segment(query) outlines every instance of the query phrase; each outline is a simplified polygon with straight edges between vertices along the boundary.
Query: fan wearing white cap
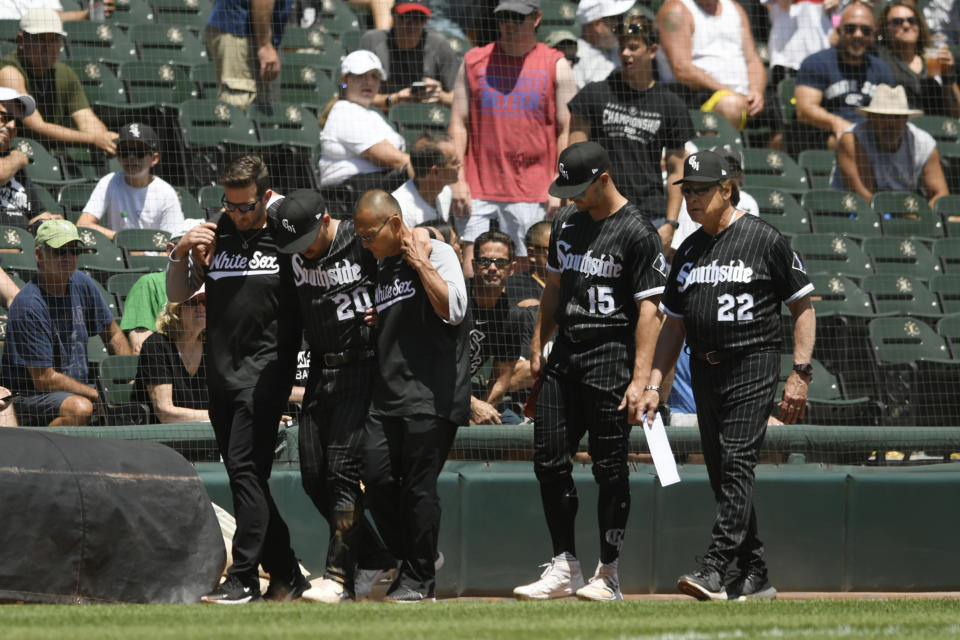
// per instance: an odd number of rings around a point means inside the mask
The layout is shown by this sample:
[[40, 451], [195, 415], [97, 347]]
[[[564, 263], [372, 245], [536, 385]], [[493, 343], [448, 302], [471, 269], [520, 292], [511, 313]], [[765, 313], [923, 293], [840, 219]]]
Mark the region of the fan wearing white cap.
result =
[[370, 109], [382, 83], [387, 76], [379, 57], [369, 50], [359, 49], [344, 58], [341, 65], [341, 82], [339, 96], [334, 98], [321, 115], [321, 156], [319, 162], [321, 185], [331, 213], [349, 214], [353, 212], [353, 205], [363, 192], [376, 187], [391, 192], [413, 176], [405, 148], [404, 138], [391, 127], [377, 109]]
[[634, 0], [581, 0], [577, 10], [577, 18], [582, 27], [577, 50], [579, 61], [574, 67], [574, 76], [577, 89], [581, 89], [588, 83], [605, 79], [609, 73], [620, 66], [618, 40], [614, 30], [621, 17], [635, 5]]
[[869, 106], [857, 108], [857, 114], [866, 116], [866, 120], [852, 126], [842, 134], [836, 150], [836, 159], [830, 182], [832, 188], [854, 191], [869, 201], [878, 191], [898, 191], [913, 192], [926, 198], [932, 207], [938, 198], [949, 193], [935, 141], [931, 135], [908, 121], [908, 117], [922, 115], [922, 110], [910, 109], [904, 86], [891, 87], [881, 83], [876, 87]]
[[33, 98], [6, 87], [0, 87], [0, 225], [26, 228], [42, 220], [62, 217], [48, 212], [41, 203], [35, 188], [24, 170], [29, 163], [29, 157], [19, 149], [11, 148], [24, 117], [34, 112], [35, 102]]
[[56, 143], [94, 146], [111, 155], [116, 152], [115, 140], [117, 133], [109, 131], [90, 106], [78, 76], [69, 66], [58, 60], [66, 33], [59, 14], [51, 9], [34, 8], [26, 12], [21, 19], [16, 51], [0, 59], [0, 86], [12, 88], [19, 93], [33, 96], [37, 108], [23, 122], [27, 134], [47, 144], [52, 141]]
[[[63, 22], [88, 20], [90, 15], [89, 2], [81, 2], [84, 8], [71, 11], [65, 11], [60, 0], [4, 0], [0, 5], [0, 20], [20, 20], [27, 11], [36, 8], [41, 8], [55, 10]], [[99, 0], [103, 8], [103, 17], [108, 18], [113, 14], [115, 6], [114, 0]]]

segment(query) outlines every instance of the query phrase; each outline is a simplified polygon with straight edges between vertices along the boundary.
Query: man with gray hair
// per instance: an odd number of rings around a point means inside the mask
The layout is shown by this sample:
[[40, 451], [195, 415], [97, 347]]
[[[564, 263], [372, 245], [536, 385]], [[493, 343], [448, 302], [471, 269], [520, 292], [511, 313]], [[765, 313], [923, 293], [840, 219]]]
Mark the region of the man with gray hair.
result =
[[579, 59], [574, 68], [574, 76], [577, 89], [581, 89], [589, 83], [605, 79], [609, 73], [620, 66], [618, 39], [614, 31], [622, 15], [634, 6], [634, 0], [581, 0], [577, 10], [577, 19], [582, 24], [581, 36], [578, 41], [577, 52]]

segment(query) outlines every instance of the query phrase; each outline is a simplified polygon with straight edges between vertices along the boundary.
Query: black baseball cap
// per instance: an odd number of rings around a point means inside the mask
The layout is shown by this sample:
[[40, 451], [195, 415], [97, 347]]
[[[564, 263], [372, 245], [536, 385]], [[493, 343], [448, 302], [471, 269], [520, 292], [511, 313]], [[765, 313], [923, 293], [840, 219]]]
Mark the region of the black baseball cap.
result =
[[282, 200], [276, 211], [276, 234], [279, 252], [286, 254], [298, 253], [311, 245], [316, 238], [316, 231], [320, 225], [326, 209], [325, 201], [319, 192], [309, 189], [301, 189], [293, 192]]
[[580, 194], [596, 180], [598, 176], [609, 169], [611, 164], [608, 153], [602, 146], [595, 142], [589, 141], [572, 144], [560, 154], [558, 164], [558, 177], [550, 186], [548, 190], [550, 195], [561, 198], [571, 198]]
[[139, 144], [148, 148], [153, 151], [157, 150], [159, 143], [158, 137], [154, 130], [148, 125], [136, 122], [126, 124], [120, 128], [118, 137], [115, 141], [117, 145], [124, 144]]
[[712, 151], [700, 151], [689, 156], [684, 163], [684, 175], [682, 179], [674, 182], [675, 185], [690, 182], [708, 183], [713, 182], [719, 182], [732, 177], [722, 156]]
[[714, 152], [721, 156], [727, 164], [727, 169], [733, 174], [738, 174], [743, 172], [743, 154], [735, 145], [727, 143], [719, 146], [711, 147], [709, 150]]

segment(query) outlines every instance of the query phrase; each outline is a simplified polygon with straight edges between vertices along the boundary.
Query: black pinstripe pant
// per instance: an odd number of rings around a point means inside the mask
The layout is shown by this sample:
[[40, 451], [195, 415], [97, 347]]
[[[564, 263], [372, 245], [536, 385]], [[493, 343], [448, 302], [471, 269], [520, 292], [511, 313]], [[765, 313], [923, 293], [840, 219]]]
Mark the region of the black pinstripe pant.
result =
[[369, 408], [373, 380], [378, 371], [376, 358], [354, 362], [338, 368], [322, 367], [317, 355], [308, 377], [299, 432], [300, 469], [304, 490], [327, 521], [330, 529], [325, 571], [325, 577], [338, 581], [352, 591], [356, 565], [365, 568], [391, 568], [395, 563], [364, 516], [361, 486], [363, 459], [363, 429]]
[[280, 417], [288, 399], [289, 387], [282, 389], [209, 390], [209, 414], [222, 458], [228, 474], [233, 500], [236, 527], [232, 549], [233, 563], [228, 572], [249, 583], [257, 579], [259, 563], [273, 578], [290, 579], [298, 569], [296, 558], [290, 544], [289, 531], [271, 495], [268, 483], [275, 451]]
[[587, 343], [573, 343], [561, 335], [556, 341], [550, 354], [535, 413], [534, 437], [535, 441], [534, 468], [540, 482], [554, 482], [572, 473], [571, 457], [577, 450], [580, 439], [589, 430], [588, 444], [594, 478], [601, 484], [625, 481], [628, 475], [627, 458], [630, 428], [626, 412], [617, 409], [631, 379], [634, 356], [634, 344], [617, 341], [595, 341]]
[[710, 545], [702, 562], [724, 573], [734, 559], [744, 573], [751, 568], [764, 570], [763, 545], [757, 534], [757, 521], [753, 500], [755, 468], [773, 403], [779, 374], [780, 356], [777, 352], [757, 351], [713, 365], [691, 357], [692, 386], [696, 403], [702, 447], [711, 485], [718, 505]]

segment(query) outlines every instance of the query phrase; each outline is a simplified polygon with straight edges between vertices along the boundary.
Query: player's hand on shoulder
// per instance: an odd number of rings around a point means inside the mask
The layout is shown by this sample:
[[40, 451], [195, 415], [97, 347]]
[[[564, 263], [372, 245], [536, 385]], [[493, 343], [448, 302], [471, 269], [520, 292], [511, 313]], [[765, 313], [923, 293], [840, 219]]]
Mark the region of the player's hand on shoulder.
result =
[[429, 238], [429, 234], [422, 228], [423, 234], [416, 234], [412, 232], [403, 233], [401, 240], [401, 253], [405, 261], [412, 267], [416, 269], [429, 265], [429, 259], [432, 249], [432, 245]]

